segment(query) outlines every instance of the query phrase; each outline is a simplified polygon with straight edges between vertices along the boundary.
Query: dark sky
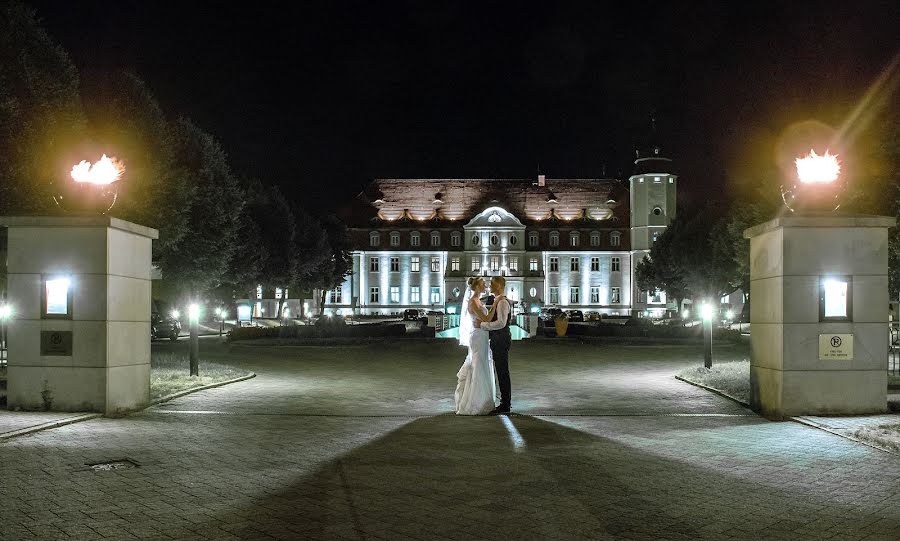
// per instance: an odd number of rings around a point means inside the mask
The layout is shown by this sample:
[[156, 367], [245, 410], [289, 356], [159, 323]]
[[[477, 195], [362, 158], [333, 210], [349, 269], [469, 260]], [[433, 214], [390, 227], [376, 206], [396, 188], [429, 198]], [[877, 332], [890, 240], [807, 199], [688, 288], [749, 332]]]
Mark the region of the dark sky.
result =
[[656, 112], [663, 149], [675, 159], [682, 176], [681, 187], [701, 199], [748, 161], [769, 159], [747, 156], [748, 138], [765, 141], [793, 122], [813, 118], [835, 126], [841, 122], [898, 49], [898, 2], [619, 2], [326, 2], [161, 2], [118, 0], [106, 2], [33, 2], [50, 33], [62, 43], [86, 78], [95, 69], [133, 68], [146, 80], [169, 115], [186, 115], [221, 141], [236, 170], [276, 183], [301, 204], [314, 208], [338, 206], [374, 177], [530, 177], [540, 169], [550, 177], [596, 177], [604, 174], [627, 176], [635, 142], [644, 135], [651, 110]]

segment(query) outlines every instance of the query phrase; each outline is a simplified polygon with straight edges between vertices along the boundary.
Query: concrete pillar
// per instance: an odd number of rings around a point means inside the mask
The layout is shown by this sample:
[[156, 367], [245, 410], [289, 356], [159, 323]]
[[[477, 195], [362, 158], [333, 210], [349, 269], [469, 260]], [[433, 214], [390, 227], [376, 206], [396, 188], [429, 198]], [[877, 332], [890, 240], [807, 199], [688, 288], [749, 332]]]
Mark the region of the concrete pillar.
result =
[[[94, 411], [110, 414], [140, 408], [149, 403], [151, 282], [151, 242], [159, 236], [156, 230], [107, 216], [80, 217], [0, 217], [0, 225], [8, 226], [8, 297], [15, 310], [15, 319], [9, 327], [8, 407], [62, 411]], [[70, 291], [67, 314], [59, 314], [59, 307], [47, 309], [46, 280], [68, 279]]]
[[[781, 217], [745, 230], [744, 237], [751, 239], [751, 268], [750, 309], [752, 354], [751, 367], [751, 406], [767, 417], [776, 419], [805, 414], [859, 414], [885, 411], [887, 382], [888, 228], [895, 225], [895, 218], [878, 216], [841, 216], [829, 214]], [[822, 310], [825, 304], [823, 283], [847, 282], [847, 318], [827, 317]]]

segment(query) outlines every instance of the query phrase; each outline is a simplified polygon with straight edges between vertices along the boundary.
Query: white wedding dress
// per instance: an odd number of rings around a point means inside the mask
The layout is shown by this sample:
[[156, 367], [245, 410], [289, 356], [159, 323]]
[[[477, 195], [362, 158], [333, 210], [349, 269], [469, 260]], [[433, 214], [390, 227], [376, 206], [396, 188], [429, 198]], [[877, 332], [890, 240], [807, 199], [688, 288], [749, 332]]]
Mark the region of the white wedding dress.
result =
[[[489, 346], [488, 331], [475, 328], [474, 323], [474, 317], [465, 308], [462, 312], [460, 328], [460, 343], [468, 346], [468, 354], [457, 374], [458, 381], [455, 393], [455, 402], [457, 415], [488, 415], [497, 405], [497, 391], [495, 371], [492, 357]], [[467, 307], [471, 292], [467, 292], [463, 307]]]

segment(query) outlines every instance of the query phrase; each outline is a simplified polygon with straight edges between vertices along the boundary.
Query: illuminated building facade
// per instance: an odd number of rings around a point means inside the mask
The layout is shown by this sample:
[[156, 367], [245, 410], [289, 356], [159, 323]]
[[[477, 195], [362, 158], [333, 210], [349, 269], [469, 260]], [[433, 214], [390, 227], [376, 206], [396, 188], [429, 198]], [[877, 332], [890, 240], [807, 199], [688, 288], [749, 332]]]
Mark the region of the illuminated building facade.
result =
[[626, 182], [613, 179], [452, 179], [375, 179], [345, 210], [342, 217], [349, 228], [353, 244], [353, 268], [343, 285], [326, 294], [326, 312], [345, 314], [392, 314], [411, 308], [452, 312], [459, 306], [468, 276], [506, 276], [508, 297], [518, 302], [516, 310], [534, 312], [547, 305], [612, 314], [666, 311], [665, 293], [637, 291], [633, 269], [675, 214], [676, 179], [669, 159], [660, 156], [658, 147], [646, 153], [638, 152], [634, 174]]

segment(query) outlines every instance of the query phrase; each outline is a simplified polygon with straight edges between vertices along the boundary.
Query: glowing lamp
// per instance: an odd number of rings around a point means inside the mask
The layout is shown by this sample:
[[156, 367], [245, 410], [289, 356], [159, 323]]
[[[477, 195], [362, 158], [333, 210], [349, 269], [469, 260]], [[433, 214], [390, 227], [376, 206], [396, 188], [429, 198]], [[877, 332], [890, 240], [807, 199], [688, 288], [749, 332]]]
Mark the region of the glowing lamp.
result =
[[191, 303], [188, 308], [188, 315], [189, 321], [194, 322], [199, 320], [200, 310], [199, 305], [195, 303]]
[[685, 309], [682, 313], [682, 319], [686, 319], [688, 318], [690, 313], [689, 310]]
[[181, 314], [179, 310], [175, 309], [176, 310], [172, 310], [170, 314], [173, 319], [179, 319]]
[[73, 166], [69, 174], [70, 178], [57, 184], [54, 200], [59, 207], [66, 211], [75, 213], [104, 214], [111, 210], [117, 199], [117, 183], [124, 173], [125, 167], [118, 159], [107, 157], [104, 153], [99, 160], [93, 163], [83, 160]]
[[704, 320], [709, 321], [713, 319], [714, 309], [711, 303], [704, 303], [701, 308], [701, 316]]
[[792, 211], [836, 211], [841, 205], [840, 197], [845, 187], [840, 178], [841, 166], [837, 155], [832, 154], [827, 149], [821, 156], [813, 149], [806, 155], [795, 159], [796, 173], [796, 178], [793, 184], [788, 188], [782, 186], [781, 190], [784, 203], [787, 208]]
[[728, 310], [726, 313], [726, 319], [728, 320], [732, 320], [733, 318], [733, 312], [732, 310]]
[[0, 306], [0, 321], [4, 321], [12, 318], [13, 310], [11, 304], [4, 304]]

